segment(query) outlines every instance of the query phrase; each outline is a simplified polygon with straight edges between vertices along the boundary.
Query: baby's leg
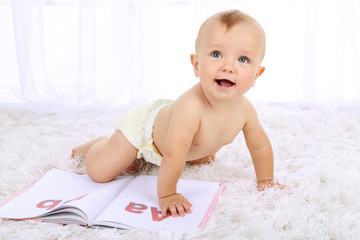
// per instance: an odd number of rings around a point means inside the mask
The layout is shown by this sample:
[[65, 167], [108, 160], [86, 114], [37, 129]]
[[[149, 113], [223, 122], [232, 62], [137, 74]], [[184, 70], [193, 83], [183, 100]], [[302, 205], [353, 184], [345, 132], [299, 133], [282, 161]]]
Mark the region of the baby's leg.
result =
[[106, 137], [100, 137], [93, 140], [81, 145], [77, 147], [72, 150], [71, 158], [73, 158], [77, 157], [81, 159], [81, 160], [85, 160], [87, 152], [89, 151], [89, 148], [97, 142], [99, 141], [109, 139]]
[[115, 131], [115, 132], [110, 139], [104, 138], [100, 138], [88, 143], [89, 147], [87, 153], [85, 157], [86, 161], [86, 169], [87, 173], [94, 181], [99, 182], [107, 182], [112, 180], [121, 173], [128, 167], [129, 167], [136, 158], [137, 153], [137, 149], [132, 145], [120, 131]]
[[205, 158], [202, 158], [195, 160], [189, 162], [189, 165], [193, 165], [208, 164], [212, 163], [215, 159], [215, 154], [212, 154], [212, 155], [204, 157]]

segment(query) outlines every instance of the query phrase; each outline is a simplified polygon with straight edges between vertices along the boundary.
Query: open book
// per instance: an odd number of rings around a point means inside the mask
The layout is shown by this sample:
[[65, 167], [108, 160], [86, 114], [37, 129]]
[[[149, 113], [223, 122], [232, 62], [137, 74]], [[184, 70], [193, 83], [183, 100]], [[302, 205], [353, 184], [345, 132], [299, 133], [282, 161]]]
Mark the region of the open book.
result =
[[63, 224], [78, 224], [90, 227], [96, 227], [103, 226], [128, 229], [140, 228], [154, 231], [164, 229], [177, 232], [189, 233], [203, 228], [225, 185], [219, 183], [203, 181], [180, 179], [176, 189], [185, 196], [192, 204], [192, 213], [182, 217], [173, 218], [169, 214], [163, 217], [159, 208], [156, 188], [157, 184], [157, 177], [144, 175], [136, 176], [122, 176], [109, 183], [95, 183], [85, 174], [80, 174], [57, 169], [52, 169], [37, 182], [6, 202], [0, 205], [0, 217], [12, 219], [32, 219]]

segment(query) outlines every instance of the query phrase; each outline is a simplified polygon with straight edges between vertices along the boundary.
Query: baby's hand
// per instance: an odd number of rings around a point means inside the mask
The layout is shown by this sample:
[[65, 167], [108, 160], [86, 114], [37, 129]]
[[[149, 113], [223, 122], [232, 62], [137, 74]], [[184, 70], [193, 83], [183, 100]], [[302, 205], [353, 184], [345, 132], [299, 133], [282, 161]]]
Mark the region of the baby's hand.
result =
[[182, 217], [185, 216], [185, 212], [189, 214], [190, 212], [191, 214], [191, 210], [190, 208], [192, 205], [187, 199], [180, 194], [176, 193], [167, 197], [159, 198], [159, 203], [161, 211], [163, 216], [166, 216], [168, 210], [170, 211], [173, 217], [177, 217], [178, 215]]
[[262, 191], [266, 189], [264, 188], [269, 188], [271, 187], [275, 189], [279, 189], [281, 190], [285, 188], [287, 186], [277, 183], [279, 182], [274, 182], [273, 179], [265, 179], [267, 180], [262, 180], [257, 182], [257, 189], [258, 191]]

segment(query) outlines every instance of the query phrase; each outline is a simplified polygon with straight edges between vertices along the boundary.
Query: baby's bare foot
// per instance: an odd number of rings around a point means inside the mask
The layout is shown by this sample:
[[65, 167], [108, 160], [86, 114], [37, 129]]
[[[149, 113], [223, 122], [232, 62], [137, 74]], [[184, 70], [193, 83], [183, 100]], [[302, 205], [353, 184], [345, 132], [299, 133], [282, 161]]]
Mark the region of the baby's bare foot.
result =
[[196, 160], [194, 160], [187, 163], [190, 165], [190, 166], [204, 164], [209, 164], [214, 162], [215, 158], [215, 154], [212, 154], [212, 155]]
[[80, 160], [84, 160], [87, 153], [91, 146], [97, 142], [102, 140], [109, 139], [106, 137], [100, 137], [93, 140], [81, 145], [77, 147], [72, 150], [71, 158], [75, 158], [76, 157], [80, 158]]
[[140, 158], [142, 159], [137, 159], [133, 161], [133, 162], [126, 170], [127, 173], [132, 174], [138, 173], [139, 171], [144, 165], [146, 163], [144, 159]]

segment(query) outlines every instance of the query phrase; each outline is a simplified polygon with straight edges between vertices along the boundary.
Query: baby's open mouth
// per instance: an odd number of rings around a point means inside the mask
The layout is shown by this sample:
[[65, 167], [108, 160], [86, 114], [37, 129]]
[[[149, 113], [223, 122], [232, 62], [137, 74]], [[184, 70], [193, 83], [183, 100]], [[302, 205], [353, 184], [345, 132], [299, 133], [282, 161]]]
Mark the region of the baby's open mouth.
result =
[[216, 79], [216, 81], [219, 86], [226, 87], [231, 87], [236, 84], [230, 81], [231, 80], [223, 79]]

